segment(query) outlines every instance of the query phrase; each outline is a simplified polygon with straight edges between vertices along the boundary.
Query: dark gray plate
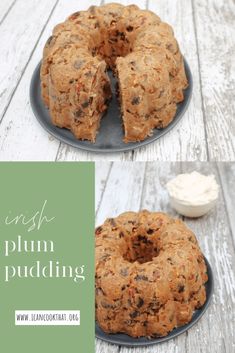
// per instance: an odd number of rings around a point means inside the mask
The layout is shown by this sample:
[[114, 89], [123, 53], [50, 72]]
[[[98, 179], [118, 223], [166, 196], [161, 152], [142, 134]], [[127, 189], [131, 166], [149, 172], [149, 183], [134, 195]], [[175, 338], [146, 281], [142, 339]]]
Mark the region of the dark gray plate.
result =
[[101, 329], [96, 322], [95, 332], [96, 337], [100, 339], [109, 343], [114, 344], [121, 346], [135, 347], [142, 346], [147, 346], [156, 344], [164, 342], [176, 337], [186, 331], [194, 325], [196, 324], [199, 319], [200, 319], [207, 309], [210, 303], [212, 296], [214, 284], [212, 270], [209, 263], [208, 263], [207, 259], [205, 259], [207, 267], [208, 281], [205, 286], [206, 286], [206, 290], [207, 298], [205, 304], [199, 309], [194, 312], [192, 319], [189, 323], [181, 327], [177, 328], [172, 331], [165, 337], [160, 338], [148, 339], [143, 337], [141, 338], [134, 338], [124, 334], [107, 334], [101, 330]]
[[77, 140], [69, 130], [56, 127], [52, 124], [48, 109], [45, 106], [41, 98], [40, 77], [40, 69], [41, 63], [38, 64], [33, 74], [30, 86], [30, 100], [33, 111], [40, 124], [52, 135], [61, 141], [79, 149], [94, 152], [122, 152], [135, 149], [148, 144], [154, 141], [165, 134], [174, 127], [183, 115], [187, 108], [191, 97], [193, 85], [191, 71], [185, 59], [184, 63], [189, 84], [188, 88], [184, 92], [185, 98], [183, 102], [178, 105], [176, 115], [173, 121], [164, 129], [155, 129], [152, 136], [141, 142], [129, 143], [123, 143], [123, 136], [124, 138], [121, 115], [120, 117], [119, 105], [115, 93], [115, 80], [111, 74], [110, 75], [112, 86], [113, 97], [108, 109], [101, 121], [100, 129], [94, 144], [88, 141]]

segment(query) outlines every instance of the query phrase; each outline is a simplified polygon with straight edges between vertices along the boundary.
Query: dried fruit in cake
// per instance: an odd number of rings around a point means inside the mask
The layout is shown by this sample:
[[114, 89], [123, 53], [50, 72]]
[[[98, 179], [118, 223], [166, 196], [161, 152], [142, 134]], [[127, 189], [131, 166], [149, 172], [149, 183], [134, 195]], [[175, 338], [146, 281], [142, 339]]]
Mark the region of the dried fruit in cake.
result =
[[125, 333], [133, 337], [158, 337], [165, 336], [175, 328], [186, 324], [191, 321], [194, 310], [201, 307], [206, 301], [205, 283], [207, 282], [207, 270], [203, 255], [194, 234], [182, 221], [174, 219], [162, 213], [144, 211], [136, 212], [126, 212], [115, 218], [108, 219], [100, 226], [96, 230], [96, 319], [102, 330], [108, 333]]
[[56, 26], [44, 49], [41, 71], [41, 77], [42, 97], [49, 110], [54, 125], [70, 129], [77, 139], [95, 141], [102, 116], [107, 108], [107, 103], [111, 96], [110, 81], [106, 71], [111, 68], [117, 77], [119, 85], [119, 94], [124, 130], [124, 142], [142, 141], [152, 134], [154, 128], [164, 128], [171, 122], [175, 115], [177, 103], [184, 99], [183, 91], [187, 86], [187, 80], [185, 74], [183, 59], [171, 27], [161, 21], [159, 17], [150, 11], [140, 9], [135, 5], [125, 6], [113, 3], [100, 6], [92, 6], [86, 11], [81, 11], [72, 15], [63, 23]]

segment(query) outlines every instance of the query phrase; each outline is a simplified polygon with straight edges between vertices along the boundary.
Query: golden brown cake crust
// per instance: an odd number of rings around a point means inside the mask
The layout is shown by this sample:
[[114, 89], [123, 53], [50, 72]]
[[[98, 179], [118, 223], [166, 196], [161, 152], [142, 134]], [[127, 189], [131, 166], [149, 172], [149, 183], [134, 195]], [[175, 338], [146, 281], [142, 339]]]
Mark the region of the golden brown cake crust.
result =
[[150, 11], [140, 9], [135, 5], [124, 6], [120, 4], [111, 3], [101, 6], [92, 6], [86, 11], [81, 11], [72, 15], [63, 23], [56, 26], [44, 49], [41, 71], [41, 83], [43, 100], [49, 109], [53, 124], [70, 129], [78, 139], [86, 139], [94, 142], [99, 128], [101, 118], [107, 107], [107, 103], [111, 96], [110, 82], [106, 71], [109, 67], [114, 71], [119, 83], [119, 95], [125, 135], [124, 142], [142, 141], [152, 134], [154, 128], [165, 128], [175, 116], [177, 104], [184, 99], [183, 91], [187, 86], [187, 80], [185, 74], [183, 59], [171, 27], [161, 21], [157, 15]]
[[206, 297], [205, 284], [207, 280], [207, 271], [203, 255], [200, 249], [195, 235], [186, 226], [182, 221], [170, 218], [167, 214], [145, 211], [136, 212], [126, 212], [115, 218], [107, 219], [104, 224], [96, 229], [96, 319], [103, 330], [108, 333], [125, 333], [133, 337], [150, 337], [165, 336], [176, 327], [186, 324], [190, 321], [194, 310], [200, 307], [205, 303]]

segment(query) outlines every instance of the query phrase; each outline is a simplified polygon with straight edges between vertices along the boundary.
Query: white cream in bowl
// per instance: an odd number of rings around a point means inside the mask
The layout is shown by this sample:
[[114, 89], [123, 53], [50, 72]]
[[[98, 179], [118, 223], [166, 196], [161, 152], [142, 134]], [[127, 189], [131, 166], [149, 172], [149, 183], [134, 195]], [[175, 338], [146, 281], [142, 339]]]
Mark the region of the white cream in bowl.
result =
[[195, 171], [191, 173], [180, 174], [176, 177], [167, 183], [166, 187], [169, 193], [171, 206], [179, 213], [185, 216], [194, 218], [202, 216], [211, 210], [215, 205], [218, 198], [219, 191], [219, 187], [215, 179], [214, 175], [206, 176]]

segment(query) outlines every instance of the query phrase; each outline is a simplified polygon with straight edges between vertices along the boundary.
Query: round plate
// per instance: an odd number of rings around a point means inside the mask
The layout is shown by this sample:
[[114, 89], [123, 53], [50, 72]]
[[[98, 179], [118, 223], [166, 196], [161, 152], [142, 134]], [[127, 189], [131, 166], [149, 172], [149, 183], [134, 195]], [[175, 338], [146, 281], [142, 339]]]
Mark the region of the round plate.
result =
[[128, 143], [123, 143], [124, 132], [123, 134], [122, 119], [120, 113], [118, 100], [115, 94], [115, 85], [116, 81], [114, 77], [109, 73], [112, 85], [112, 89], [113, 97], [106, 112], [101, 120], [101, 125], [95, 143], [87, 141], [77, 140], [69, 130], [57, 127], [52, 124], [49, 111], [45, 106], [41, 97], [40, 76], [40, 71], [41, 63], [38, 64], [33, 74], [30, 86], [30, 100], [33, 111], [40, 124], [52, 135], [61, 141], [79, 149], [94, 152], [122, 152], [135, 149], [148, 144], [154, 141], [165, 134], [173, 128], [182, 117], [188, 106], [191, 97], [193, 84], [191, 71], [185, 59], [184, 61], [186, 74], [189, 84], [188, 88], [184, 92], [184, 101], [178, 104], [175, 118], [165, 129], [154, 129], [152, 136], [140, 142]]
[[96, 337], [100, 339], [109, 343], [114, 344], [121, 346], [135, 347], [142, 346], [147, 346], [156, 344], [164, 342], [176, 337], [186, 331], [194, 325], [196, 324], [199, 319], [200, 319], [207, 309], [210, 303], [212, 296], [214, 284], [212, 271], [210, 265], [206, 258], [205, 260], [207, 267], [208, 280], [205, 285], [207, 298], [205, 304], [199, 309], [194, 312], [192, 319], [189, 323], [183, 326], [176, 328], [167, 335], [167, 336], [159, 338], [148, 339], [144, 337], [138, 338], [134, 338], [129, 336], [125, 334], [107, 334], [99, 327], [97, 323], [96, 324], [95, 331]]

